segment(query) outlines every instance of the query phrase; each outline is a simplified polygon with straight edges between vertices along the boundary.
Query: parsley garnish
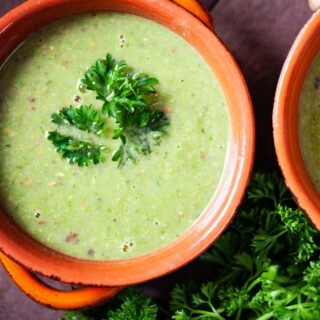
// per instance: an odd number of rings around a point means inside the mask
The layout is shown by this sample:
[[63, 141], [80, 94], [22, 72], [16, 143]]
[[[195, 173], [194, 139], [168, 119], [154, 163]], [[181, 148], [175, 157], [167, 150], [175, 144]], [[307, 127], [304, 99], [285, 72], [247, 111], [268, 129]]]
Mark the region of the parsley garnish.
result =
[[84, 105], [79, 106], [81, 107], [68, 106], [70, 107], [61, 109], [57, 112], [52, 114], [52, 122], [58, 125], [71, 125], [76, 127], [81, 130], [94, 133], [97, 135], [101, 135], [106, 128], [106, 124], [104, 120], [101, 116], [99, 112], [94, 109], [92, 105], [88, 106]]
[[[98, 59], [95, 64], [89, 67], [81, 81], [87, 90], [96, 92], [98, 100], [104, 102], [100, 110], [95, 110], [93, 106], [82, 105], [78, 107], [71, 106], [63, 108], [52, 115], [52, 122], [60, 126], [71, 125], [81, 130], [101, 136], [105, 136], [107, 118], [112, 119], [116, 125], [113, 132], [112, 139], [120, 139], [120, 145], [113, 155], [112, 160], [118, 162], [118, 166], [122, 167], [129, 160], [136, 160], [136, 154], [149, 154], [152, 150], [152, 146], [160, 143], [161, 136], [166, 133], [169, 120], [165, 113], [157, 107], [159, 98], [155, 87], [159, 81], [155, 78], [149, 77], [143, 73], [136, 73], [123, 60], [117, 61], [108, 53], [105, 59]], [[82, 152], [74, 153], [71, 163], [76, 163], [82, 166], [92, 163], [96, 164], [105, 160], [97, 156], [99, 148], [104, 146], [97, 146], [90, 143], [72, 138], [73, 145], [77, 143]], [[56, 147], [64, 139], [70, 141], [71, 137], [60, 134], [54, 131], [49, 133], [50, 139]], [[95, 157], [93, 159], [89, 149], [94, 150]], [[63, 156], [69, 160], [71, 157]]]
[[[151, 146], [150, 139], [154, 138], [159, 139], [162, 134], [166, 132], [166, 128], [169, 123], [168, 119], [164, 112], [155, 108], [157, 100], [157, 92], [154, 86], [159, 83], [157, 79], [149, 77], [143, 73], [134, 73], [124, 60], [117, 61], [108, 53], [105, 59], [100, 59], [86, 71], [84, 79], [81, 80], [88, 90], [96, 91], [98, 99], [103, 101], [102, 114], [114, 119], [117, 125], [114, 131], [112, 139], [121, 139], [121, 144], [118, 150], [114, 154], [112, 161], [119, 161], [119, 166], [123, 166], [129, 159], [134, 160], [133, 152], [137, 152], [143, 154], [151, 153]], [[153, 133], [152, 137], [149, 133]]]
[[[110, 117], [115, 118], [120, 125], [126, 120], [125, 118], [126, 112], [133, 114], [139, 110], [148, 110], [148, 102], [145, 100], [147, 95], [156, 93], [154, 86], [159, 83], [157, 79], [148, 77], [143, 73], [134, 73], [124, 60], [118, 61], [112, 58], [111, 54], [107, 54], [106, 59], [98, 59], [95, 65], [90, 66], [81, 82], [85, 85], [88, 90], [95, 91], [97, 94], [97, 99], [104, 101], [102, 112]], [[140, 125], [140, 117], [134, 120], [136, 125]]]
[[56, 148], [57, 152], [62, 154], [63, 158], [67, 159], [70, 164], [77, 164], [81, 167], [83, 166], [87, 166], [92, 163], [95, 164], [101, 163], [105, 160], [104, 153], [107, 149], [107, 147], [102, 145], [98, 145], [88, 142], [77, 139], [71, 136], [63, 135], [56, 131], [50, 131], [48, 135], [47, 139], [53, 143]]
[[76, 311], [71, 311], [67, 312], [63, 318], [60, 318], [60, 320], [92, 320], [96, 319], [111, 320], [156, 320], [158, 311], [158, 309], [156, 305], [138, 289], [134, 287], [130, 287], [110, 301], [108, 311], [107, 313], [104, 307], [97, 308], [92, 310], [88, 310], [80, 312]]

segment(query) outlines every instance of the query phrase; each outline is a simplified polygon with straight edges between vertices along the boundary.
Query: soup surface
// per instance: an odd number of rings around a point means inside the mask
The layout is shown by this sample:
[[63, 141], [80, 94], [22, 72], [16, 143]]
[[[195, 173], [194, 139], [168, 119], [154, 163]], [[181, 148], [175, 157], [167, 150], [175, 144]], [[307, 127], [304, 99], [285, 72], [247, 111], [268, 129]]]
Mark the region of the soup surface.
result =
[[302, 154], [307, 169], [312, 180], [315, 184], [318, 190], [320, 191], [320, 55], [318, 55], [315, 60], [306, 78], [301, 97], [299, 112], [299, 135]]
[[[35, 239], [52, 249], [75, 257], [101, 260], [122, 259], [142, 255], [160, 248], [172, 242], [180, 236], [192, 225], [209, 201], [222, 176], [228, 143], [229, 123], [225, 100], [218, 83], [205, 61], [186, 41], [162, 26], [143, 18], [127, 14], [101, 13], [80, 16], [54, 23], [33, 34], [10, 58], [0, 70], [0, 153], [0, 190], [3, 207], [19, 226]], [[136, 163], [129, 163], [119, 170], [116, 162], [111, 162], [112, 152], [107, 154], [105, 163], [84, 167], [70, 164], [57, 153], [51, 142], [46, 139], [46, 132], [56, 127], [51, 121], [51, 114], [62, 107], [74, 104], [74, 95], [79, 103], [101, 106], [101, 102], [97, 101], [93, 92], [80, 93], [77, 84], [88, 67], [108, 52], [118, 59], [124, 59], [137, 71], [143, 71], [159, 80], [158, 88], [162, 103], [171, 110], [168, 133], [150, 155], [142, 155]], [[111, 150], [115, 150], [120, 142], [107, 138], [104, 142]]]

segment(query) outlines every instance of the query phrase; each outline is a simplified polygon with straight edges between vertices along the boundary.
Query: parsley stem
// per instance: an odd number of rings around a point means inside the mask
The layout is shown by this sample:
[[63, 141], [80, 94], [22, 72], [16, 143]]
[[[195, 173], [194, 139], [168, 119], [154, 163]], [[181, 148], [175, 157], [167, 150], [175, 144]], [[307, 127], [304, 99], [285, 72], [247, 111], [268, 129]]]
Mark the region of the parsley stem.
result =
[[208, 319], [206, 318], [211, 317], [211, 319], [225, 320], [227, 319], [223, 317], [214, 311], [214, 313], [209, 311], [199, 310], [193, 310], [192, 314], [198, 314], [200, 315], [192, 318], [195, 319], [203, 319], [201, 318]]
[[292, 305], [286, 307], [287, 310], [292, 310], [302, 308], [313, 307], [317, 304], [314, 302], [306, 302], [302, 303], [301, 300], [299, 303]]
[[261, 317], [257, 318], [257, 320], [267, 320], [273, 318], [274, 318], [274, 313], [272, 312], [270, 312], [266, 314]]

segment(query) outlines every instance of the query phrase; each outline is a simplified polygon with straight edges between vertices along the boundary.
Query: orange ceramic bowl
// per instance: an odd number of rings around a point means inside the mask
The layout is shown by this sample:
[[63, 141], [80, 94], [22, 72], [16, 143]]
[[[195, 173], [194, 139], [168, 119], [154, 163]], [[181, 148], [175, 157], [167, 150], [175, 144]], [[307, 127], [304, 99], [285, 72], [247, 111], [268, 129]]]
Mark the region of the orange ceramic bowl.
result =
[[[210, 19], [195, 0], [177, 0], [179, 5], [167, 0], [30, 0], [0, 19], [0, 62], [4, 62], [10, 53], [33, 31], [48, 23], [60, 18], [85, 12], [100, 11], [108, 11], [127, 12], [151, 19], [174, 31], [188, 41], [205, 59], [220, 83], [226, 99], [229, 113], [230, 123], [229, 146], [223, 176], [207, 207], [189, 230], [179, 239], [162, 249], [140, 257], [126, 260], [108, 261], [97, 261], [81, 260], [55, 252], [45, 247], [20, 230], [4, 212], [0, 212], [0, 248], [3, 253], [0, 257], [13, 278], [23, 290], [38, 301], [59, 308], [77, 308], [87, 306], [120, 290], [116, 289], [111, 292], [106, 289], [87, 289], [86, 296], [79, 302], [65, 302], [65, 296], [57, 297], [57, 293], [51, 294], [49, 288], [39, 285], [25, 270], [11, 261], [8, 256], [28, 270], [69, 283], [91, 286], [118, 287], [139, 283], [164, 275], [181, 267], [197, 257], [211, 245], [221, 234], [231, 221], [240, 203], [249, 180], [254, 154], [254, 121], [250, 97], [244, 80], [233, 58], [210, 28]], [[181, 5], [187, 6], [195, 15], [185, 10]], [[202, 18], [206, 24], [202, 23], [196, 16]], [[35, 292], [40, 288], [42, 292]], [[51, 295], [51, 299], [45, 299]]]
[[298, 115], [301, 92], [308, 72], [315, 58], [320, 52], [320, 11], [317, 11], [301, 31], [294, 44], [288, 56], [282, 71], [279, 82], [276, 95], [273, 116], [274, 138], [278, 160], [287, 185], [294, 195], [299, 205], [308, 216], [317, 229], [320, 230], [320, 196], [308, 173], [304, 164], [299, 143], [298, 126]]

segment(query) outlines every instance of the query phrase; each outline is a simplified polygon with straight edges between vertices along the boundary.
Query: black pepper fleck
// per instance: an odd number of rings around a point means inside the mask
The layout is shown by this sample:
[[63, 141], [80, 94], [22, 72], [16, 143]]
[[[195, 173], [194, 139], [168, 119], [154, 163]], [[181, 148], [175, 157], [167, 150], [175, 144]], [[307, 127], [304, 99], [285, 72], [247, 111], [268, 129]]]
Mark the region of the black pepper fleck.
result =
[[40, 218], [41, 215], [40, 212], [37, 212], [33, 215], [37, 218]]
[[124, 252], [128, 252], [129, 251], [129, 247], [128, 244], [124, 244], [122, 247], [122, 251]]
[[315, 77], [314, 82], [314, 87], [317, 91], [320, 87], [320, 77], [316, 76], [318, 77]]
[[88, 252], [87, 252], [89, 256], [94, 256], [95, 254], [95, 250], [93, 249], [89, 249]]
[[81, 101], [81, 97], [77, 95], [76, 95], [74, 96], [73, 97], [73, 101], [77, 103]]

